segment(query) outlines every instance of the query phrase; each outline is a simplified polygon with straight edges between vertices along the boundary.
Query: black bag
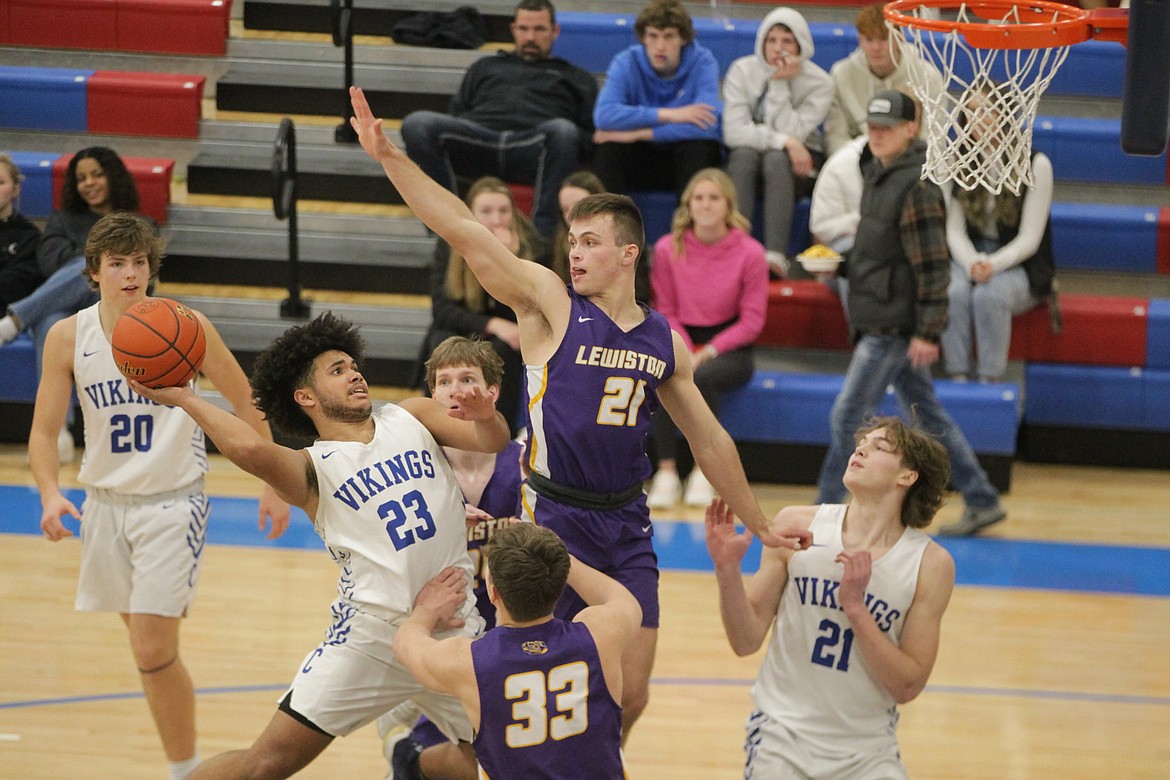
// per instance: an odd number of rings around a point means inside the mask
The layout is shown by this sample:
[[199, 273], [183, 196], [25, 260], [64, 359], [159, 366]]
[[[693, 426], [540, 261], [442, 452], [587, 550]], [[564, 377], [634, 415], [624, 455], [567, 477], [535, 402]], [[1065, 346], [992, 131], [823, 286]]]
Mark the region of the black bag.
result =
[[487, 24], [480, 12], [472, 6], [463, 6], [449, 12], [420, 12], [401, 19], [392, 29], [391, 38], [399, 44], [454, 49], [475, 49], [484, 45], [487, 34]]

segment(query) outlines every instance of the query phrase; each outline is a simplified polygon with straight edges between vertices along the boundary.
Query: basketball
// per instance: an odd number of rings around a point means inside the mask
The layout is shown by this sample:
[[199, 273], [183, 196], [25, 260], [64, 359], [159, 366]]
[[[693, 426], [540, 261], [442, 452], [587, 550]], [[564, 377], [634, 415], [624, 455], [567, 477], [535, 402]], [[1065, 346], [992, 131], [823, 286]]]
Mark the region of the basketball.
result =
[[206, 337], [200, 321], [193, 311], [182, 304], [168, 298], [147, 298], [129, 308], [116, 323], [112, 337], [113, 357], [120, 372], [129, 379], [134, 379], [151, 388], [181, 386], [189, 382], [200, 369], [206, 352]]

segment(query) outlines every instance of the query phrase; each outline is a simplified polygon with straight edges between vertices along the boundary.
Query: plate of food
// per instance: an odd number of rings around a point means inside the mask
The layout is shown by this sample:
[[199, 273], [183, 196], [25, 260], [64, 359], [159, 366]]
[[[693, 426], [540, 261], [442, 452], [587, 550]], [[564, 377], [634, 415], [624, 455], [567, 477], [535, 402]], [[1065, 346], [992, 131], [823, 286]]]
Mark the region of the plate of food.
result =
[[808, 273], [823, 273], [835, 271], [842, 260], [843, 256], [826, 245], [820, 244], [815, 244], [796, 256], [796, 258]]

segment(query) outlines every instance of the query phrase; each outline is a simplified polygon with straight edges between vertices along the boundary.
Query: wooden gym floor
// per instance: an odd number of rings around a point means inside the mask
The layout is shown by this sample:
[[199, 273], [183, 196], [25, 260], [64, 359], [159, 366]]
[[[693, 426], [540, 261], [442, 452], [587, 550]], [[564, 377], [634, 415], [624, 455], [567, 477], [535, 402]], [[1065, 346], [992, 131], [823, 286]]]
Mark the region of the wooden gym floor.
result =
[[[1170, 772], [1170, 666], [1170, 480], [1167, 473], [1019, 464], [1006, 502], [1010, 520], [981, 539], [947, 541], [957, 561], [959, 583], [946, 618], [938, 663], [926, 692], [903, 708], [899, 734], [904, 758], [913, 778], [995, 779], [1052, 778], [1166, 778]], [[0, 756], [0, 778], [163, 778], [166, 769], [117, 617], [72, 610], [79, 547], [74, 539], [54, 545], [35, 535], [40, 507], [20, 447], [0, 447]], [[254, 529], [255, 481], [216, 457], [208, 489], [216, 498], [199, 594], [183, 634], [184, 657], [196, 681], [201, 755], [247, 746], [265, 725], [297, 663], [322, 638], [337, 573], [301, 514], [283, 545], [267, 544]], [[650, 705], [626, 748], [629, 773], [634, 780], [732, 778], [742, 775], [742, 724], [749, 708], [748, 689], [763, 655], [736, 660], [723, 637], [696, 510], [678, 510], [657, 516], [657, 539], [663, 563], [663, 625]], [[300, 776], [307, 778], [382, 778], [387, 770], [371, 726], [335, 743]], [[766, 510], [813, 499], [812, 487], [756, 486]], [[939, 514], [942, 523], [954, 518], [962, 507], [957, 498]], [[74, 485], [75, 466], [64, 470], [66, 485]]]

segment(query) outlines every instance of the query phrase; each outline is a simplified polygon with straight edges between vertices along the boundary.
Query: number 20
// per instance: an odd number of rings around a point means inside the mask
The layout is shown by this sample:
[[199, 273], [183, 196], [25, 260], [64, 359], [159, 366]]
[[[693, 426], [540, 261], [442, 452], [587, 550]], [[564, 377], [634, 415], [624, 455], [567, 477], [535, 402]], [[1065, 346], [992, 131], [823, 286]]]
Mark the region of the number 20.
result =
[[601, 402], [597, 417], [597, 423], [602, 425], [619, 426], [627, 425], [632, 427], [636, 425], [640, 408], [645, 399], [645, 380], [635, 380], [630, 377], [612, 376], [607, 379], [605, 386], [605, 395]]

